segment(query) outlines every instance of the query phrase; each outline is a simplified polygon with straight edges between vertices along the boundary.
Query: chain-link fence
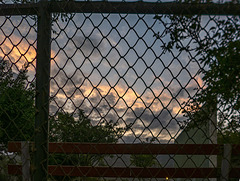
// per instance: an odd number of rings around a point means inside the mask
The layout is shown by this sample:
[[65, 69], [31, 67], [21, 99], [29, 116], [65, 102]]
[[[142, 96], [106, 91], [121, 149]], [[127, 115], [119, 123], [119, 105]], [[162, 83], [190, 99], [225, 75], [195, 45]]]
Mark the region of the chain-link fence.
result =
[[0, 3], [0, 133], [1, 140], [0, 165], [0, 180], [206, 180], [239, 180], [240, 154], [239, 146], [232, 146], [240, 143], [239, 102], [240, 83], [239, 78], [240, 67], [239, 60], [240, 49], [239, 38], [239, 19], [240, 7], [237, 2], [206, 3], [143, 1], [135, 2], [129, 1], [68, 1], [62, 2], [58, 1], [48, 2], [6, 1]]

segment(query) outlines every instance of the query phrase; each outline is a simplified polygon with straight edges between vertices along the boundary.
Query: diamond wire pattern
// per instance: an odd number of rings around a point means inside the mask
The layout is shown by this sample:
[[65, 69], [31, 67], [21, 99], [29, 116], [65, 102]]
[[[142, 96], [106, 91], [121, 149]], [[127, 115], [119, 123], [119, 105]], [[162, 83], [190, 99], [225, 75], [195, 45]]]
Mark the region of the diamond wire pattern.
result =
[[[200, 78], [197, 73], [202, 66], [197, 62], [193, 62], [184, 60], [185, 56], [184, 52], [172, 51], [166, 55], [166, 52], [162, 51], [160, 47], [165, 44], [166, 38], [157, 39], [153, 37], [156, 32], [161, 30], [160, 34], [167, 32], [168, 26], [166, 23], [162, 28], [158, 21], [152, 20], [150, 24], [148, 19], [153, 19], [153, 16], [147, 15], [133, 15], [91, 14], [75, 14], [66, 23], [60, 22], [54, 22], [53, 30], [52, 51], [53, 50], [51, 88], [52, 92], [52, 114], [63, 111], [77, 113], [78, 109], [83, 109], [85, 113], [92, 121], [92, 125], [99, 125], [103, 122], [112, 120], [118, 123], [121, 128], [129, 125], [129, 129], [125, 130], [123, 135], [119, 138], [118, 142], [131, 143], [145, 142], [153, 138], [153, 142], [158, 143], [173, 143], [181, 131], [178, 125], [182, 119], [181, 110], [184, 106], [183, 104], [189, 97], [193, 97], [196, 92], [191, 89], [201, 86]], [[113, 166], [119, 165], [130, 167], [129, 156], [117, 155], [112, 158], [104, 158], [105, 165]], [[171, 159], [167, 159], [164, 164], [158, 158], [157, 162], [164, 167], [172, 165]], [[196, 59], [194, 54], [188, 53], [189, 58]], [[189, 159], [196, 167], [195, 160]], [[191, 45], [191, 40], [185, 46]], [[176, 111], [172, 111], [175, 107]]]
[[[0, 126], [1, 124], [0, 133], [1, 146], [0, 153], [0, 180], [20, 180], [22, 177], [8, 175], [7, 170], [7, 164], [21, 164], [22, 162], [20, 154], [7, 153], [7, 142], [12, 141], [33, 141], [34, 121], [34, 93], [35, 71], [36, 43], [36, 22], [31, 17], [22, 15], [24, 16], [1, 16], [0, 19], [0, 82]], [[25, 159], [29, 161], [30, 158], [24, 155]], [[23, 165], [28, 164], [27, 162], [23, 162]]]
[[[95, 128], [103, 127], [108, 123], [117, 123], [113, 135], [118, 134], [116, 128], [124, 128], [122, 133], [108, 142], [128, 143], [174, 143], [178, 139], [181, 132], [181, 124], [184, 118], [181, 111], [187, 103], [197, 92], [194, 88], [199, 88], [203, 86], [198, 70], [205, 67], [197, 62], [198, 57], [192, 52], [180, 51], [175, 49], [169, 52], [162, 51], [161, 46], [165, 45], [169, 38], [169, 31], [172, 25], [165, 22], [170, 21], [163, 15], [158, 22], [152, 15], [109, 14], [90, 14], [72, 14], [64, 21], [53, 21], [51, 83], [51, 96], [50, 111], [54, 122], [60, 120], [60, 113], [70, 113], [68, 118], [73, 117], [75, 121], [88, 119]], [[0, 55], [2, 59], [9, 62], [8, 72], [13, 71], [14, 75], [19, 73], [22, 65], [26, 64], [28, 68], [28, 77], [25, 90], [35, 81], [35, 64], [36, 24], [29, 16], [13, 17], [6, 16], [1, 18]], [[116, 155], [109, 157], [96, 158], [96, 155], [77, 155], [71, 154], [67, 156], [59, 155], [50, 157], [50, 161], [56, 164], [63, 164], [70, 162], [75, 165], [82, 165], [86, 164], [130, 167], [137, 166], [130, 162], [130, 155]], [[157, 158], [157, 163], [163, 167], [175, 166], [180, 167], [188, 167], [190, 162], [196, 167], [202, 167], [208, 161], [215, 166], [212, 160], [207, 155], [200, 159], [200, 163], [196, 162], [196, 158], [190, 156], [180, 165], [177, 157], [168, 154], [168, 158]], [[20, 134], [24, 135], [28, 125], [18, 126], [17, 118], [13, 118], [6, 128], [1, 129], [9, 140], [16, 141], [17, 136], [12, 138], [9, 129], [12, 124], [16, 127]], [[215, 16], [209, 16], [201, 26], [201, 33], [211, 36], [208, 31], [211, 24], [217, 24]], [[91, 142], [108, 141], [87, 133], [78, 140]], [[205, 129], [200, 126], [196, 132], [186, 136], [184, 143], [194, 142], [192, 135], [202, 132], [206, 134]], [[13, 158], [7, 157], [8, 161], [19, 162], [18, 156], [14, 154]], [[193, 45], [193, 38], [181, 44], [187, 46]], [[52, 177], [52, 179], [70, 180], [70, 176], [63, 177]], [[224, 108], [219, 108], [219, 112], [224, 116]], [[183, 28], [190, 26], [192, 22], [184, 24]], [[205, 142], [209, 140], [209, 135], [205, 135]], [[64, 137], [71, 137], [62, 131]], [[87, 159], [97, 159], [86, 163]], [[90, 125], [86, 124], [84, 128], [89, 129]], [[20, 114], [26, 114], [19, 109]], [[86, 113], [81, 115], [81, 109]], [[65, 141], [60, 139], [56, 141]], [[0, 110], [4, 108], [0, 106]]]

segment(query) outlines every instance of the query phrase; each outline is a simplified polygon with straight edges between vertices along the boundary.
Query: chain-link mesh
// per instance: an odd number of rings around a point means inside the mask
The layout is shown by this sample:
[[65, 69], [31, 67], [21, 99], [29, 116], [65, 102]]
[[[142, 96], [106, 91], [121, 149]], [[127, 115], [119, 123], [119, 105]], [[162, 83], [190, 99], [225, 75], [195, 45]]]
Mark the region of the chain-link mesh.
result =
[[34, 103], [35, 91], [34, 89], [36, 61], [36, 22], [33, 18], [23, 15], [21, 16], [1, 16], [0, 19], [0, 69], [0, 123], [1, 126], [0, 131], [1, 148], [0, 155], [1, 160], [0, 167], [0, 180], [18, 180], [22, 177], [18, 176], [8, 175], [7, 166], [9, 164], [27, 164], [22, 161], [27, 159], [21, 158], [21, 154], [15, 154], [7, 152], [7, 144], [11, 141], [33, 141], [34, 129], [34, 118], [35, 112]]
[[[177, 15], [170, 15], [171, 11], [175, 14], [179, 9], [176, 4], [162, 9], [157, 1], [149, 3], [139, 2], [131, 3], [124, 1], [113, 6], [112, 2], [89, 2], [78, 5], [71, 2], [55, 2], [47, 7], [29, 3], [14, 9], [11, 2], [1, 2], [3, 12], [18, 14], [25, 12], [32, 15], [11, 16], [7, 15], [0, 17], [0, 120], [1, 153], [0, 180], [121, 180], [209, 180], [228, 179], [230, 167], [239, 167], [239, 156], [232, 146], [216, 147], [221, 151], [201, 153], [202, 146], [183, 151], [170, 149], [156, 150], [154, 146], [184, 144], [239, 144], [239, 108], [237, 102], [239, 102], [239, 77], [228, 85], [236, 84], [232, 92], [225, 89], [218, 92], [229, 79], [213, 89], [214, 96], [207, 94], [204, 106], [199, 94], [205, 95], [203, 91], [215, 84], [208, 84], [205, 72], [220, 66], [204, 62], [203, 58], [212, 62], [220, 57], [236, 56], [231, 50], [238, 50], [238, 43], [233, 45], [228, 42], [238, 42], [239, 20], [233, 16], [206, 15], [198, 16], [189, 9], [182, 9], [182, 12], [189, 12], [189, 16]], [[225, 9], [229, 13], [227, 6], [221, 6], [222, 10], [210, 10], [207, 4], [202, 7], [195, 8], [199, 14], [223, 14]], [[236, 73], [228, 76], [238, 76], [239, 64], [234, 64], [224, 69], [215, 69], [226, 76], [226, 69]], [[7, 150], [7, 144], [12, 141], [29, 141], [13, 144], [20, 149], [22, 153], [12, 153]], [[170, 170], [177, 168], [207, 168], [210, 172], [200, 170]], [[22, 176], [11, 166], [7, 172], [7, 165], [23, 165], [20, 169]], [[58, 142], [58, 146], [50, 145], [48, 151], [48, 142]], [[238, 180], [239, 174], [232, 173], [233, 180]], [[126, 173], [122, 168], [128, 168], [131, 173]], [[230, 49], [220, 49], [229, 44]], [[212, 77], [216, 83], [219, 77]], [[210, 168], [218, 168], [215, 173]], [[52, 20], [47, 14], [52, 13]], [[119, 145], [124, 147], [114, 147], [114, 144]], [[8, 3], [11, 10], [6, 9]], [[51, 55], [49, 44], [51, 40]], [[47, 161], [50, 166], [47, 171]], [[49, 30], [51, 22], [51, 36]], [[142, 144], [146, 147], [137, 147]], [[163, 15], [156, 10], [162, 11]], [[233, 95], [223, 95], [228, 93]], [[110, 171], [105, 169], [110, 167]]]

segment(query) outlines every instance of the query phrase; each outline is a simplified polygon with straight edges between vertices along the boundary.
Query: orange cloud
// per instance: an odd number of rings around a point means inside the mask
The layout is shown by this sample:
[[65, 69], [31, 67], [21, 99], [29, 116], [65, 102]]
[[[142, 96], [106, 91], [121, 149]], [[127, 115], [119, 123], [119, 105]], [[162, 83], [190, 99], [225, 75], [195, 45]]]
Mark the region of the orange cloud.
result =
[[[12, 35], [10, 38], [6, 38], [2, 44], [0, 54], [1, 57], [8, 57], [14, 63], [18, 63], [20, 64], [24, 62], [33, 62], [36, 56], [36, 53], [34, 45], [30, 45], [25, 39], [21, 39], [17, 36], [16, 35]], [[1, 39], [3, 40], [3, 34], [0, 38]]]
[[199, 76], [195, 76], [197, 77], [195, 78], [198, 83], [200, 87], [203, 87], [203, 82], [202, 78], [198, 75]]
[[[8, 60], [10, 61], [14, 64], [20, 69], [27, 63], [29, 65], [28, 69], [30, 74], [35, 74], [36, 62], [36, 43], [32, 44], [28, 44], [30, 43], [24, 39], [21, 39], [17, 36], [13, 34], [10, 38], [4, 38], [4, 35], [0, 35], [0, 43], [2, 43], [0, 50], [0, 58], [1, 56], [4, 60]], [[51, 50], [51, 56], [52, 58], [55, 54], [53, 50]], [[30, 42], [34, 42], [33, 40]], [[57, 58], [54, 59], [58, 60]]]
[[[127, 87], [123, 87], [120, 85], [118, 85], [113, 88], [112, 88], [108, 85], [101, 85], [96, 88], [92, 88], [94, 87], [88, 85], [84, 85], [82, 88], [83, 90], [84, 88], [83, 95], [78, 92], [77, 91], [74, 95], [73, 93], [71, 98], [74, 103], [75, 99], [77, 101], [82, 100], [84, 96], [85, 97], [86, 97], [90, 100], [96, 98], [96, 105], [97, 105], [102, 97], [106, 97], [109, 95], [113, 95], [115, 99], [114, 103], [109, 103], [110, 105], [115, 107], [118, 109], [126, 110], [130, 106], [133, 110], [137, 108], [144, 108], [148, 105], [152, 112], [158, 112], [162, 110], [163, 106], [169, 109], [171, 109], [173, 114], [175, 115], [180, 114], [182, 108], [181, 108], [180, 104], [188, 100], [188, 97], [181, 97], [177, 98], [178, 102], [174, 100], [172, 96], [166, 92], [164, 92], [159, 96], [155, 97], [155, 95], [150, 92], [147, 93], [141, 96], [138, 94], [137, 90], [129, 89]], [[61, 92], [56, 95], [59, 99], [67, 100], [67, 96], [63, 93]], [[63, 88], [63, 91], [69, 96], [72, 94], [67, 94], [69, 88], [72, 92], [74, 91], [70, 89], [76, 89], [74, 87], [68, 88], [67, 86]], [[162, 90], [155, 88], [154, 92], [159, 92], [159, 95]], [[58, 89], [56, 86], [55, 88], [51, 88], [51, 92], [53, 93], [56, 91], [53, 89]], [[93, 104], [92, 102], [93, 106], [95, 106], [94, 102]], [[107, 97], [106, 100], [108, 101]]]

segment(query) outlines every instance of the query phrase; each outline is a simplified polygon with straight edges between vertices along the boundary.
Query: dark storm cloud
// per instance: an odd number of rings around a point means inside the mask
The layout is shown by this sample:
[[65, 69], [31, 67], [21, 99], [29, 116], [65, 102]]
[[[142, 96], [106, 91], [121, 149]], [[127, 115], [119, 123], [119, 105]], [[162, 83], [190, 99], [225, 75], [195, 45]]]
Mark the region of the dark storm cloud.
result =
[[172, 96], [178, 98], [176, 99], [184, 98], [188, 98], [189, 96], [190, 95], [191, 95], [197, 91], [194, 89], [198, 88], [197, 82], [196, 84], [188, 84], [187, 86], [183, 87], [182, 87], [178, 85], [174, 87], [175, 86], [171, 86], [167, 89], [171, 92]]
[[[91, 36], [86, 38], [87, 37], [81, 36], [75, 36], [73, 39], [74, 46], [78, 48], [87, 56], [91, 55], [96, 56], [100, 55], [100, 54], [96, 52], [101, 51], [99, 52], [104, 51], [105, 44], [103, 42], [101, 37], [96, 34], [92, 34]], [[67, 50], [72, 50], [70, 46]], [[96, 50], [98, 51], [93, 51]]]
[[[167, 109], [163, 109], [157, 112], [153, 112], [147, 109], [143, 108], [138, 108], [133, 110], [133, 113], [129, 113], [127, 116], [126, 120], [125, 120], [127, 124], [133, 124], [133, 127], [139, 129], [143, 129], [143, 126], [145, 126], [149, 129], [153, 131], [161, 130], [163, 129], [174, 130], [178, 128], [178, 126], [177, 122], [172, 116], [172, 109], [166, 110]], [[140, 126], [138, 121], [135, 120], [139, 119], [143, 122], [140, 124]]]
[[99, 104], [101, 99], [101, 97], [99, 93], [96, 94], [96, 95], [89, 97], [89, 99], [92, 104], [93, 106], [94, 104], [94, 106]]
[[[78, 71], [73, 75], [68, 75], [66, 72], [62, 71], [58, 71], [55, 69], [53, 69], [52, 73], [52, 77], [54, 74], [54, 77], [51, 81], [50, 87], [51, 85], [51, 91], [52, 93], [56, 92], [60, 89], [62, 89], [65, 94], [69, 96], [73, 94], [79, 87], [82, 83], [83, 81], [83, 77], [82, 73]], [[86, 91], [82, 88], [81, 91], [83, 93]]]
[[161, 121], [163, 121], [171, 119], [171, 112], [173, 111], [172, 109], [168, 110], [164, 109], [157, 111], [159, 112], [153, 111], [149, 110], [151, 109], [147, 109], [144, 107], [141, 107], [133, 109], [133, 112], [128, 112], [126, 116], [128, 117], [128, 121], [129, 123], [134, 119], [139, 118], [145, 122], [147, 124], [149, 124], [152, 120], [157, 119]]
[[54, 78], [60, 85], [64, 85], [69, 80], [75, 84], [76, 85], [78, 85], [82, 83], [83, 77], [82, 73], [79, 71], [74, 72], [74, 75], [73, 72], [68, 72], [63, 70], [59, 71], [59, 69], [55, 68], [51, 70], [52, 78], [54, 75]]
[[110, 110], [106, 116], [106, 120], [111, 120], [115, 122], [118, 118], [118, 116], [116, 112], [117, 111], [111, 111], [114, 109]]
[[66, 101], [63, 99], [56, 97], [55, 97], [50, 100], [50, 104], [49, 106], [50, 112], [51, 114], [55, 114], [57, 112], [61, 109], [62, 109], [65, 104]]
[[112, 93], [111, 93], [107, 95], [106, 98], [106, 99], [110, 105], [115, 105], [116, 103], [117, 97]]
[[49, 108], [50, 115], [54, 115], [58, 110], [59, 108], [56, 104], [50, 103]]

